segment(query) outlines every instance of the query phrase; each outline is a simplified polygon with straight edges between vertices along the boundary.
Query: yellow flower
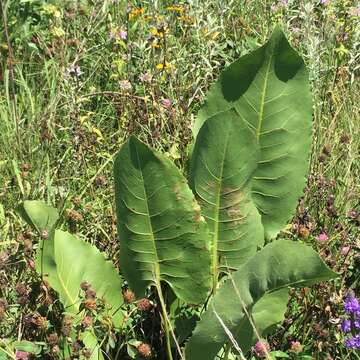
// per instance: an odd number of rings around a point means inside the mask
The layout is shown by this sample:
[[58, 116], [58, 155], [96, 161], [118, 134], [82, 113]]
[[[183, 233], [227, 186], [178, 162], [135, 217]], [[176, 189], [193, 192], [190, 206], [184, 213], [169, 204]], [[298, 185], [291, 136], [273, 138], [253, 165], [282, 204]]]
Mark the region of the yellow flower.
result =
[[93, 126], [92, 131], [96, 136], [97, 138], [97, 142], [101, 142], [104, 139], [102, 134], [100, 130], [101, 129], [99, 129], [95, 127], [94, 128]]
[[129, 20], [131, 20], [139, 16], [144, 14], [145, 10], [144, 8], [140, 7], [136, 8], [133, 8], [129, 13]]
[[182, 13], [184, 11], [184, 7], [180, 5], [174, 5], [166, 7], [166, 10], [170, 11], [179, 12], [177, 13]]
[[63, 37], [65, 35], [65, 31], [60, 27], [58, 27], [54, 26], [51, 30], [51, 33], [56, 37]]
[[168, 29], [160, 28], [156, 28], [154, 27], [150, 29], [151, 34], [154, 36], [161, 38], [163, 38], [165, 34], [169, 32], [169, 30]]
[[52, 4], [44, 4], [42, 7], [42, 12], [48, 15], [51, 15], [57, 18], [59, 18], [61, 17], [61, 13], [58, 7]]
[[179, 19], [185, 23], [190, 24], [195, 24], [195, 19], [193, 17], [182, 15], [184, 16], [180, 16]]
[[161, 70], [165, 69], [166, 70], [170, 70], [174, 68], [174, 65], [170, 64], [167, 62], [166, 61], [164, 65], [164, 63], [159, 63], [156, 65], [156, 69], [160, 71]]

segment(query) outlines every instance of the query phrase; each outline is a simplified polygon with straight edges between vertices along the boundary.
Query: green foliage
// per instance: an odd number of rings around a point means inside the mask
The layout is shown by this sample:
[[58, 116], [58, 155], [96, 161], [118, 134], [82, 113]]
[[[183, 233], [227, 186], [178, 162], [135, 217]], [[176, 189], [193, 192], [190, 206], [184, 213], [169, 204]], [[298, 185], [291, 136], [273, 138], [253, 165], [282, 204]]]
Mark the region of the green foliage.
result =
[[259, 154], [255, 138], [245, 122], [239, 119], [235, 110], [230, 110], [217, 114], [206, 121], [202, 127], [197, 137], [190, 165], [190, 184], [202, 209], [202, 213], [208, 223], [212, 237], [211, 247], [212, 251], [212, 270], [215, 288], [218, 279], [218, 270], [236, 269], [252, 256], [264, 242], [264, 233], [261, 218], [252, 200], [250, 184], [258, 159]]
[[[61, 301], [66, 311], [74, 313], [75, 315], [79, 313], [80, 297], [80, 284], [85, 281], [91, 284], [92, 288], [96, 290], [97, 296], [104, 299], [111, 307], [111, 311], [115, 325], [120, 326], [122, 318], [122, 313], [119, 309], [123, 303], [121, 293], [122, 281], [115, 268], [111, 262], [105, 260], [104, 257], [95, 247], [71, 234], [60, 230], [54, 230], [49, 233], [49, 238], [43, 240], [44, 251], [37, 252], [40, 258], [36, 261], [42, 265], [38, 270], [41, 269], [41, 275], [44, 276], [54, 290], [58, 292]], [[23, 205], [24, 217], [26, 221], [31, 220], [30, 224], [37, 229], [47, 229], [51, 230], [58, 217], [56, 210], [48, 205], [35, 201], [25, 201]]]
[[205, 220], [200, 213], [200, 208], [195, 199], [184, 178], [174, 164], [162, 155], [156, 153], [132, 136], [122, 147], [116, 158], [114, 167], [118, 227], [120, 242], [120, 266], [131, 287], [140, 297], [144, 296], [147, 286], [154, 285], [159, 289], [161, 280], [167, 282], [178, 297], [189, 303], [198, 304], [205, 300], [210, 286], [210, 268], [209, 235]]
[[239, 119], [247, 124], [249, 129], [253, 132], [259, 147], [259, 154], [251, 181], [251, 189], [253, 201], [261, 215], [266, 238], [271, 239], [277, 235], [294, 213], [297, 202], [303, 191], [309, 166], [308, 160], [310, 151], [312, 124], [312, 107], [308, 76], [308, 72], [302, 59], [288, 43], [281, 29], [277, 26], [268, 42], [258, 49], [240, 58], [223, 71], [219, 79], [211, 88], [207, 95], [205, 103], [198, 115], [194, 128], [195, 137], [205, 121], [215, 115], [232, 108]]
[[224, 329], [224, 326], [232, 334], [245, 353], [253, 343], [251, 337], [249, 342], [244, 341], [241, 331], [243, 324], [247, 322], [248, 317], [246, 313], [252, 316], [252, 307], [265, 295], [289, 286], [294, 287], [310, 286], [320, 281], [328, 280], [336, 276], [320, 259], [316, 252], [307, 246], [287, 240], [279, 240], [266, 246], [236, 271], [219, 290], [212, 300], [194, 332], [192, 337], [186, 346], [186, 356], [187, 360], [204, 358], [213, 359], [222, 347], [224, 343], [228, 341], [228, 336]]
[[[210, 80], [216, 76], [219, 68], [243, 53], [256, 48], [263, 40], [269, 24], [287, 13], [284, 6], [270, 12], [265, 2], [254, 2], [245, 7], [238, 1], [223, 5], [212, 2], [169, 10], [164, 4], [144, 8], [146, 16], [135, 15], [120, 2], [99, 2], [83, 1], [75, 5], [53, 1], [51, 5], [37, 1], [21, 1], [21, 7], [8, 2], [11, 38], [14, 45], [15, 59], [7, 58], [6, 43], [0, 43], [0, 52], [10, 65], [14, 63], [16, 97], [11, 92], [11, 77], [5, 63], [0, 65], [0, 80], [4, 76], [5, 92], [0, 89], [1, 145], [14, 159], [4, 174], [5, 188], [0, 195], [5, 208], [2, 215], [0, 206], [0, 228], [4, 219], [10, 231], [0, 235], [6, 245], [8, 232], [17, 240], [17, 219], [9, 217], [9, 199], [17, 203], [21, 197], [39, 198], [68, 207], [70, 200], [85, 218], [80, 222], [68, 220], [72, 232], [78, 231], [101, 248], [115, 252], [110, 187], [98, 180], [99, 174], [109, 175], [114, 152], [129, 134], [134, 134], [155, 149], [160, 149], [181, 167], [186, 160], [185, 149], [189, 140], [190, 116]], [[117, 333], [119, 345], [115, 358], [122, 358], [127, 344], [130, 358], [138, 358], [139, 338], [149, 340], [156, 349], [153, 357], [164, 357], [163, 334], [170, 323], [181, 346], [209, 303], [205, 301], [203, 309], [189, 306], [181, 300], [169, 301], [169, 284], [179, 298], [200, 304], [208, 294], [212, 277], [213, 295], [241, 275], [231, 272], [252, 261], [265, 241], [276, 237], [292, 215], [305, 183], [311, 137], [311, 109], [307, 73], [302, 60], [289, 45], [278, 28], [268, 43], [227, 67], [209, 93], [193, 129], [196, 139], [190, 165], [189, 184], [196, 202], [179, 172], [167, 159], [133, 138], [123, 146], [116, 163], [115, 173], [120, 249], [120, 268], [130, 286], [140, 296], [149, 295], [156, 305], [150, 315], [152, 329], [150, 335], [146, 315], [136, 311], [136, 304], [129, 304], [126, 328]], [[292, 4], [288, 16], [290, 29], [295, 23], [298, 31], [291, 33], [292, 41], [308, 60], [315, 83], [326, 83], [321, 105], [316, 108], [317, 150], [326, 134], [335, 140], [343, 130], [354, 133], [350, 101], [342, 101], [342, 88], [347, 89], [345, 72], [351, 76], [355, 61], [346, 61], [351, 35], [349, 30], [346, 37], [329, 35], [322, 27], [318, 35], [327, 37], [343, 52], [330, 50], [329, 64], [334, 70], [333, 76], [326, 71], [318, 41], [312, 23], [316, 13], [332, 20], [339, 3], [307, 6], [312, 16], [304, 16]], [[63, 260], [54, 254], [65, 254], [71, 267], [82, 258], [104, 260], [97, 250], [73, 235], [55, 229], [58, 213], [43, 204], [26, 202], [23, 207], [38, 209], [27, 220], [40, 234], [36, 258], [37, 272], [54, 288], [68, 311], [75, 311], [75, 291], [61, 284], [61, 277], [73, 281], [59, 265]], [[248, 307], [252, 318], [243, 317], [234, 331], [244, 351], [257, 340], [251, 321], [261, 336], [268, 335], [283, 318], [289, 292], [286, 287], [266, 293]], [[318, 183], [311, 178], [313, 205], [294, 222], [314, 224], [308, 213], [317, 214], [311, 235], [340, 224], [322, 213], [327, 191], [319, 190], [321, 201], [316, 201]], [[333, 189], [351, 188], [357, 150], [355, 140], [348, 146], [339, 145], [337, 162], [344, 162], [345, 183]], [[320, 173], [341, 178], [341, 165], [320, 164]], [[84, 331], [86, 346], [97, 351], [92, 356], [100, 356], [98, 341], [90, 331]], [[201, 219], [201, 235], [185, 233], [182, 229], [191, 229]], [[150, 196], [142, 203], [131, 197], [150, 189]], [[143, 182], [127, 177], [132, 166], [143, 178]], [[298, 326], [305, 340], [312, 321]], [[25, 264], [31, 260], [28, 248], [22, 262], [10, 260], [11, 264]], [[212, 311], [209, 307], [195, 334], [196, 342], [202, 325]], [[339, 201], [344, 210], [350, 203], [344, 191]], [[34, 171], [23, 171], [22, 161], [30, 160]], [[173, 238], [164, 240], [158, 233], [175, 233], [176, 245]], [[314, 309], [308, 304], [300, 319], [306, 318]], [[175, 256], [185, 253], [187, 262], [177, 263]], [[168, 215], [155, 220], [156, 229], [151, 228], [159, 210]], [[129, 88], [119, 89], [118, 80], [128, 81]], [[170, 108], [161, 105], [164, 97], [172, 99]], [[217, 293], [210, 304], [224, 304]], [[230, 319], [239, 309], [224, 309]], [[290, 357], [279, 351], [272, 351], [272, 357]], [[127, 31], [127, 39], [119, 39], [119, 29]], [[223, 287], [218, 274], [225, 279], [227, 274], [232, 275]], [[125, 156], [122, 152], [132, 141], [132, 150]], [[173, 191], [172, 185], [180, 181], [180, 191]], [[151, 190], [156, 191], [162, 201], [155, 201]], [[151, 242], [143, 235], [153, 229]], [[11, 317], [21, 324], [13, 313], [21, 313], [12, 307]], [[346, 125], [335, 129], [335, 119]], [[349, 26], [356, 22], [347, 18], [343, 23]], [[165, 303], [161, 315], [157, 301]], [[240, 15], [239, 20], [230, 15], [234, 11]], [[295, 225], [289, 235], [296, 237]], [[86, 35], [82, 42], [76, 43], [82, 34]], [[24, 279], [23, 272], [13, 278]], [[99, 265], [98, 273], [103, 275], [103, 267]], [[109, 30], [117, 39], [109, 39]], [[80, 282], [75, 270], [74, 282]], [[39, 333], [35, 337], [45, 337], [47, 333]], [[183, 283], [182, 274], [190, 275]], [[342, 12], [350, 13], [344, 4]], [[199, 350], [200, 358], [207, 356]], [[89, 266], [81, 265], [89, 273]], [[121, 280], [116, 291], [118, 297]]]

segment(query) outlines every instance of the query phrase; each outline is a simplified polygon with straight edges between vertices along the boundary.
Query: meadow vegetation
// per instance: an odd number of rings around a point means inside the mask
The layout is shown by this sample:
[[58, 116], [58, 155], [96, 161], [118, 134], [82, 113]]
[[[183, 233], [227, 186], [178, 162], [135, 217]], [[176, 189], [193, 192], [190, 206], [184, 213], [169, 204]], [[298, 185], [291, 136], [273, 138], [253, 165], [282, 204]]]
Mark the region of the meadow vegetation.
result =
[[[0, 38], [0, 359], [34, 359], [93, 358], [81, 341], [70, 341], [70, 350], [64, 355], [64, 346], [70, 334], [78, 336], [92, 327], [100, 339], [105, 359], [166, 358], [157, 294], [150, 290], [139, 300], [125, 283], [123, 290], [125, 322], [116, 330], [102, 303], [91, 290], [91, 284], [83, 284], [79, 292], [86, 314], [80, 322], [75, 321], [59, 301], [57, 293], [36, 273], [35, 254], [40, 243], [48, 234], [38, 234], [21, 219], [18, 206], [25, 200], [43, 200], [58, 210], [60, 215], [58, 227], [93, 245], [118, 267], [119, 257], [113, 167], [115, 156], [124, 142], [132, 135], [162, 153], [186, 174], [189, 168], [188, 157], [192, 150], [192, 131], [196, 115], [209, 87], [218, 77], [221, 70], [237, 59], [264, 44], [277, 24], [281, 25], [289, 41], [304, 60], [309, 70], [313, 104], [313, 137], [308, 180], [292, 221], [281, 233], [281, 237], [306, 244], [314, 248], [329, 267], [340, 275], [336, 279], [301, 289], [291, 289], [284, 320], [273, 332], [245, 354], [248, 359], [270, 356], [297, 359], [359, 359], [360, 341], [349, 342], [350, 326], [355, 337], [360, 325], [355, 323], [360, 310], [355, 298], [360, 296], [360, 165], [359, 80], [360, 6], [352, 0], [287, 0], [272, 1], [246, 0], [169, 2], [163, 1], [81, 0], [77, 1], [1, 0]], [[188, 320], [200, 315], [191, 307], [183, 307]]]

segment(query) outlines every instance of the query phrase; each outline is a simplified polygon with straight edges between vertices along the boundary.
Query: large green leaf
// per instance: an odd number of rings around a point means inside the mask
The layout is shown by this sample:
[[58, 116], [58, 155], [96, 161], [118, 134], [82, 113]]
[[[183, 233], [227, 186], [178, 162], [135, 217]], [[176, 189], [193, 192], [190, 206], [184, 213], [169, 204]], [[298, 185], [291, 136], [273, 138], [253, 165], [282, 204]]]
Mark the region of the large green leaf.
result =
[[[337, 275], [327, 267], [312, 248], [305, 245], [287, 240], [280, 240], [267, 245], [234, 273], [219, 290], [210, 303], [208, 309], [203, 315], [186, 347], [186, 360], [213, 359], [228, 339], [224, 326], [230, 332], [241, 347], [248, 349], [252, 343], [252, 336], [243, 337], [243, 332], [246, 327], [247, 321], [244, 309], [252, 316], [252, 312], [256, 303], [262, 299], [265, 295], [289, 286], [294, 287], [310, 286], [318, 282], [333, 278]], [[272, 322], [265, 319], [263, 325]], [[258, 322], [263, 321], [258, 317]]]
[[58, 213], [54, 208], [40, 201], [25, 201], [20, 209], [20, 213], [25, 220], [38, 231], [47, 230], [49, 234], [48, 238], [43, 240], [40, 245], [43, 244], [43, 251], [38, 251], [37, 258], [37, 263], [43, 263], [37, 269], [49, 282], [50, 286], [58, 292], [61, 301], [66, 310], [75, 314], [79, 312], [79, 305], [80, 286], [81, 282], [85, 281], [89, 282], [96, 291], [98, 297], [103, 297], [106, 302], [112, 307], [113, 319], [116, 326], [120, 326], [122, 319], [122, 314], [119, 309], [123, 302], [122, 293], [122, 279], [111, 262], [106, 260], [96, 247], [66, 232], [61, 231], [54, 228], [58, 218]]
[[[96, 291], [97, 296], [104, 299], [111, 308], [112, 317], [115, 325], [119, 327], [122, 322], [123, 316], [120, 308], [123, 303], [122, 291], [122, 279], [110, 261], [106, 261], [104, 257], [97, 248], [71, 234], [55, 229], [55, 225], [58, 219], [58, 212], [53, 208], [40, 201], [25, 201], [19, 210], [24, 220], [40, 232], [47, 230], [49, 237], [40, 241], [36, 262], [38, 272], [46, 278], [52, 288], [57, 291], [60, 299], [67, 312], [72, 312], [76, 317], [80, 313], [80, 284], [84, 281], [88, 281]], [[87, 331], [83, 339], [85, 346], [93, 350], [91, 360], [102, 360], [103, 357], [95, 335], [92, 331]]]
[[122, 292], [122, 281], [117, 271], [111, 262], [105, 260], [103, 256], [96, 247], [86, 242], [67, 232], [56, 229], [54, 239], [54, 266], [45, 269], [47, 273], [47, 278], [52, 288], [56, 290], [63, 305], [68, 312], [79, 313], [79, 306], [80, 284], [84, 281], [88, 282], [96, 291], [97, 297], [102, 298], [111, 306], [111, 311], [113, 320], [116, 326], [120, 326], [122, 319], [122, 313], [119, 309], [123, 303]]
[[230, 110], [215, 115], [206, 121], [201, 128], [196, 140], [190, 163], [190, 185], [202, 209], [202, 214], [208, 223], [212, 237], [212, 247], [214, 286], [217, 282], [218, 268], [222, 266], [236, 269], [252, 256], [264, 242], [264, 231], [261, 221], [261, 217], [252, 200], [250, 182], [256, 169], [259, 154], [257, 142], [250, 129], [238, 116], [235, 110]]
[[210, 254], [209, 250], [210, 238], [206, 222], [200, 213], [200, 208], [187, 184], [185, 179], [173, 163], [163, 156], [152, 151], [144, 144], [132, 136], [122, 147], [116, 157], [114, 168], [118, 229], [120, 240], [120, 267], [131, 287], [138, 296], [143, 296], [146, 288], [150, 285], [160, 286], [161, 281], [167, 282], [178, 297], [189, 303], [200, 303], [206, 298], [210, 285]]
[[260, 147], [260, 154], [252, 181], [252, 196], [258, 209], [261, 214], [266, 238], [274, 238], [292, 216], [305, 185], [311, 141], [311, 129], [312, 107], [307, 70], [302, 59], [289, 44], [280, 28], [276, 28], [268, 42], [257, 50], [240, 58], [223, 71], [219, 79], [211, 88], [207, 95], [205, 104], [200, 111], [194, 126], [195, 137], [204, 122], [216, 114], [232, 108], [236, 110], [238, 117], [248, 124], [254, 135]]

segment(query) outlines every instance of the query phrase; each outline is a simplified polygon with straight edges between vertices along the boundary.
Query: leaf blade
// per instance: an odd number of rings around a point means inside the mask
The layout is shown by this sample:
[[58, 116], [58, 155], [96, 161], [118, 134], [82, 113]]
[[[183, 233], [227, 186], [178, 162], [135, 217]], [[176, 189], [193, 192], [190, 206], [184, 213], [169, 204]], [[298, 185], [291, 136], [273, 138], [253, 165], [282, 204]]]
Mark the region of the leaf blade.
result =
[[244, 122], [239, 119], [236, 110], [232, 109], [213, 116], [204, 123], [198, 134], [190, 162], [190, 185], [202, 209], [202, 213], [208, 223], [212, 239], [212, 250], [214, 283], [217, 282], [218, 267], [229, 268], [237, 268], [250, 258], [264, 242], [264, 233], [261, 218], [252, 200], [251, 195], [250, 181], [255, 170], [258, 156], [258, 147], [252, 133]]
[[211, 88], [207, 95], [207, 99], [199, 113], [194, 126], [194, 136], [196, 137], [203, 123], [215, 114], [234, 107], [242, 120], [246, 122], [255, 135], [260, 147], [260, 156], [257, 169], [253, 176], [252, 187], [252, 196], [261, 215], [267, 240], [275, 237], [291, 217], [305, 185], [309, 163], [312, 129], [312, 103], [307, 70], [302, 59], [288, 43], [281, 29], [277, 27], [267, 43], [255, 51], [240, 58], [223, 71], [219, 79]]
[[[166, 158], [150, 150], [147, 146], [136, 139], [132, 136], [123, 146], [116, 157], [114, 168], [118, 229], [120, 240], [120, 259], [121, 267], [131, 287], [138, 296], [142, 297], [147, 287], [151, 285], [159, 286], [161, 281], [167, 282], [172, 288], [177, 296], [190, 303], [200, 303], [206, 296], [209, 288], [210, 274], [209, 235], [205, 221], [201, 217], [199, 207], [179, 170]], [[199, 291], [192, 291], [195, 285]]]
[[[201, 356], [211, 359], [215, 357], [224, 343], [228, 340], [223, 328], [218, 320], [219, 316], [241, 346], [242, 339], [236, 335], [241, 334], [239, 327], [244, 326], [245, 314], [243, 310], [244, 306], [250, 314], [253, 306], [266, 294], [288, 287], [311, 286], [317, 282], [334, 278], [337, 274], [332, 271], [325, 265], [312, 248], [289, 240], [279, 240], [267, 245], [238, 270], [233, 275], [233, 283], [230, 279], [220, 288], [195, 330], [192, 337], [186, 346], [186, 358], [189, 360], [201, 358]], [[248, 347], [249, 343], [242, 345]]]

